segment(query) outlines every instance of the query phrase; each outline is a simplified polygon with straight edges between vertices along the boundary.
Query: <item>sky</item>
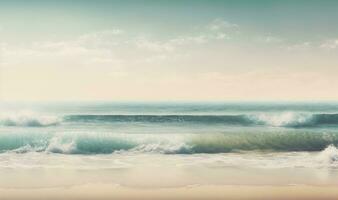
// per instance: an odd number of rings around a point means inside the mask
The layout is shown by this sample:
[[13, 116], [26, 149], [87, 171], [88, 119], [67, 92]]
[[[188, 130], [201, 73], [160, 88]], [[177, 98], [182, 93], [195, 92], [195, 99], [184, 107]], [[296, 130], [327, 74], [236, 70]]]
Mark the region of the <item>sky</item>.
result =
[[315, 1], [311, 0], [227, 0], [220, 1], [184, 0], [158, 0], [118, 1], [98, 0], [94, 1], [38, 0], [0, 0], [0, 100], [11, 101], [65, 101], [84, 100], [127, 101], [238, 101], [309, 101], [316, 100], [334, 101], [338, 100], [338, 1], [332, 0]]

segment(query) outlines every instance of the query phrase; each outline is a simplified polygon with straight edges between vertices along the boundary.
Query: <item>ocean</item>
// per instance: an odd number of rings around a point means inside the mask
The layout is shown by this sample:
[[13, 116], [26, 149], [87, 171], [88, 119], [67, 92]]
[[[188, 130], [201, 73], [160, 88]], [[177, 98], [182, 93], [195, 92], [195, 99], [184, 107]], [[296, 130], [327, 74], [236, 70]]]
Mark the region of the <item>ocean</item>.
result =
[[338, 185], [338, 107], [338, 103], [311, 103], [297, 102], [293, 103], [277, 102], [230, 102], [226, 103], [182, 102], [148, 102], [144, 103], [128, 102], [86, 102], [48, 103], [1, 103], [0, 121], [0, 188], [50, 187], [96, 183], [106, 183], [137, 187], [169, 187], [206, 184], [221, 185], [275, 185], [305, 184], [314, 185]]

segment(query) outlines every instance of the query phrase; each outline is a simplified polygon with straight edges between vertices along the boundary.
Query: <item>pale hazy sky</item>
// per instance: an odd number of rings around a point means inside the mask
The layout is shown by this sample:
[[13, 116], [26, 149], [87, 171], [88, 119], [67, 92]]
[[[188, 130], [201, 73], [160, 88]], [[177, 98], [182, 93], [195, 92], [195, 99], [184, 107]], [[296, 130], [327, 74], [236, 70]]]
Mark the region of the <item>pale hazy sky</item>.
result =
[[199, 101], [242, 100], [338, 100], [338, 1], [286, 0], [262, 0], [202, 1], [198, 0], [162, 1], [53, 1], [43, 0], [29, 1], [1, 0], [0, 5], [0, 99], [5, 100], [130, 100], [138, 101], [151, 100], [195, 100]]

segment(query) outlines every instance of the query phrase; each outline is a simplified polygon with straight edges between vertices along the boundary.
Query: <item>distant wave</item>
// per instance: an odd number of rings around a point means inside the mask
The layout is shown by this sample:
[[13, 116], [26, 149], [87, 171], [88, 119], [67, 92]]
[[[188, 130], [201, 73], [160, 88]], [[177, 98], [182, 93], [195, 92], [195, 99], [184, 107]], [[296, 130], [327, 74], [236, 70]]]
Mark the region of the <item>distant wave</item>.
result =
[[91, 122], [143, 122], [148, 123], [146, 122], [153, 123], [204, 123], [213, 124], [217, 123], [234, 124], [239, 124], [243, 125], [252, 123], [251, 120], [244, 115], [221, 115], [223, 116], [215, 115], [71, 115], [64, 118], [67, 121]]
[[0, 115], [0, 125], [5, 126], [15, 126], [32, 127], [36, 127], [51, 126], [59, 124], [59, 123], [63, 120], [58, 117], [54, 116], [46, 116], [30, 113], [19, 113], [15, 114], [4, 114]]
[[[247, 117], [252, 120], [251, 121], [252, 123], [260, 125], [264, 125], [278, 127], [306, 127], [313, 126], [336, 123], [338, 124], [338, 114], [304, 114], [300, 113], [286, 112], [287, 113], [271, 114], [267, 114], [265, 113], [253, 115], [248, 115]], [[335, 120], [331, 121], [327, 120], [322, 120], [328, 117]]]
[[225, 134], [200, 134], [184, 136], [178, 134], [174, 135], [136, 134], [101, 134], [97, 133], [91, 134], [84, 134], [78, 133], [57, 135], [59, 134], [6, 134], [0, 135], [0, 152], [10, 152], [24, 153], [33, 151], [36, 152], [43, 152], [67, 154], [107, 154], [121, 152], [143, 152], [169, 154], [185, 154], [208, 153], [224, 153], [242, 151], [320, 151], [331, 145], [338, 145], [338, 133], [311, 133], [293, 132], [289, 133], [283, 132], [279, 133], [273, 132], [265, 133], [247, 133]]
[[241, 126], [263, 126], [299, 128], [304, 127], [312, 127], [324, 125], [338, 125], [338, 114], [310, 114], [288, 112], [284, 113], [266, 113], [254, 114], [232, 115], [67, 115], [62, 117], [52, 116], [47, 116], [32, 114], [0, 115], [0, 125], [5, 126], [15, 126], [36, 127], [40, 127], [58, 125], [63, 122], [80, 123], [105, 123], [124, 122], [155, 123], [180, 123], [203, 124], [208, 125], [219, 124]]
[[260, 125], [282, 127], [306, 127], [324, 125], [338, 125], [338, 114], [307, 114], [287, 112], [287, 113], [272, 114], [270, 113], [255, 114], [241, 115], [71, 115], [64, 118], [65, 121], [80, 122], [133, 122], [156, 123], [189, 123], [212, 124], [221, 124], [238, 125], [245, 126]]

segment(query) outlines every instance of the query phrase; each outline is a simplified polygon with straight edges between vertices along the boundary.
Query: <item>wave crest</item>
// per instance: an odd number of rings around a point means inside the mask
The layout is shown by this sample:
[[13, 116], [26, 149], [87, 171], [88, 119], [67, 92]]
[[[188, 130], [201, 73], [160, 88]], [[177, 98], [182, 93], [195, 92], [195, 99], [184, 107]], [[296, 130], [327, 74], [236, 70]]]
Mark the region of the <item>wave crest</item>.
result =
[[253, 121], [253, 122], [257, 124], [273, 126], [278, 127], [293, 127], [312, 126], [316, 124], [315, 118], [316, 119], [315, 115], [309, 114], [296, 113], [290, 112], [285, 112], [287, 113], [273, 114], [264, 114], [252, 115], [248, 117]]
[[140, 123], [170, 123], [216, 125], [220, 124], [234, 126], [264, 126], [297, 128], [306, 127], [310, 127], [326, 125], [338, 125], [338, 114], [310, 114], [302, 113], [287, 112], [283, 113], [266, 113], [252, 114], [230, 115], [67, 115], [62, 117], [50, 116], [28, 113], [23, 113], [7, 115], [0, 115], [0, 125], [5, 126], [41, 127], [58, 125], [62, 122], [75, 123], [113, 123], [117, 122]]
[[[321, 151], [330, 145], [338, 145], [338, 133], [296, 133], [275, 133], [268, 132], [264, 133], [209, 134], [188, 135], [184, 136], [180, 135], [166, 135], [155, 136], [150, 134], [144, 135], [133, 134], [127, 135], [122, 134], [118, 135], [114, 134], [87, 134], [81, 133], [55, 134], [12, 134], [0, 136], [0, 152], [4, 152], [11, 151], [19, 153], [24, 153], [32, 151], [37, 152], [43, 152], [67, 154], [107, 154], [119, 152], [130, 152], [172, 154], [220, 153], [224, 153], [242, 151], [273, 151], [277, 152], [306, 151]], [[326, 152], [331, 155], [330, 152], [336, 152], [329, 148]], [[332, 160], [338, 160], [338, 156], [331, 156]]]
[[64, 117], [64, 120], [69, 122], [100, 123], [129, 122], [154, 123], [194, 123], [210, 125], [219, 124], [241, 126], [253, 126], [257, 125], [279, 127], [295, 127], [293, 128], [327, 125], [338, 125], [338, 114], [311, 114], [303, 113], [285, 112], [283, 113], [266, 113], [252, 114], [230, 115], [71, 115]]
[[59, 124], [62, 120], [58, 117], [54, 116], [47, 116], [39, 115], [31, 113], [20, 113], [18, 114], [14, 114], [4, 115], [0, 116], [0, 125], [7, 126], [15, 126], [32, 127], [36, 127], [51, 126]]

